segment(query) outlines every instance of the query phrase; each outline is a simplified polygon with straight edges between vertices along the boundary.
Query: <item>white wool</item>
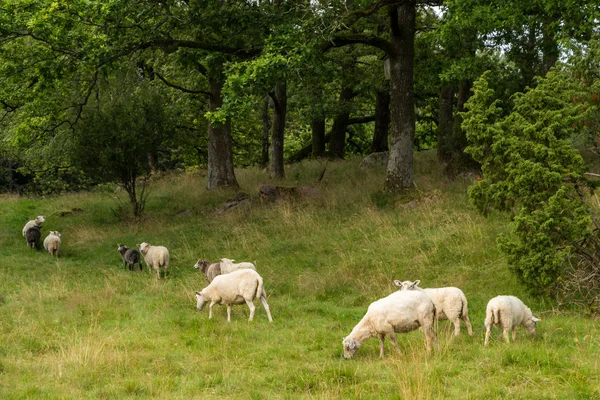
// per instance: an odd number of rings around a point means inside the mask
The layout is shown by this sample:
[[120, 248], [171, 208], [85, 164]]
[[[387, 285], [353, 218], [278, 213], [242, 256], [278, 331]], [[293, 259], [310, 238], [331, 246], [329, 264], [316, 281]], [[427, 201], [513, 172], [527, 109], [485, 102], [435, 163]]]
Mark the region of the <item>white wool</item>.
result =
[[53, 256], [58, 256], [59, 251], [61, 246], [61, 234], [57, 231], [51, 231], [45, 239], [43, 244], [45, 249]]
[[212, 318], [212, 309], [215, 304], [227, 304], [228, 323], [231, 321], [231, 306], [234, 304], [241, 304], [245, 302], [248, 306], [250, 310], [249, 322], [253, 320], [255, 309], [253, 301], [256, 297], [260, 299], [267, 313], [269, 321], [272, 322], [270, 310], [266, 300], [266, 293], [263, 286], [263, 279], [256, 271], [249, 269], [244, 269], [221, 275], [215, 277], [210, 284], [201, 291], [196, 293], [197, 309], [202, 310], [206, 303], [210, 300], [209, 313], [209, 318]]
[[247, 269], [256, 270], [256, 268], [254, 264], [250, 262], [233, 263], [233, 260], [226, 258], [222, 258], [220, 261], [221, 274], [225, 274], [230, 273], [237, 270], [243, 269]]
[[157, 276], [160, 280], [160, 269], [163, 268], [164, 269], [165, 279], [169, 263], [170, 257], [169, 252], [167, 248], [163, 246], [154, 246], [145, 242], [140, 243], [142, 244], [136, 244], [138, 245], [150, 272], [153, 268], [157, 272]]
[[449, 320], [454, 324], [456, 336], [460, 333], [460, 320], [464, 320], [469, 336], [473, 334], [471, 324], [468, 315], [468, 304], [465, 294], [458, 288], [454, 287], [432, 288], [422, 288], [418, 286], [420, 279], [413, 282], [409, 281], [400, 282], [396, 280], [393, 282], [403, 290], [418, 290], [428, 295], [432, 300], [436, 308], [436, 318], [439, 320]]
[[380, 358], [384, 353], [384, 340], [387, 336], [392, 342], [399, 353], [400, 351], [396, 341], [395, 333], [402, 333], [412, 331], [422, 327], [426, 338], [427, 351], [430, 352], [432, 342], [439, 348], [434, 328], [435, 312], [435, 307], [431, 299], [420, 291], [398, 291], [370, 304], [366, 314], [347, 337], [343, 339], [344, 358], [351, 358], [366, 339], [377, 336], [380, 341]]
[[35, 226], [40, 227], [42, 223], [46, 222], [45, 221], [45, 217], [43, 216], [37, 216], [36, 219], [28, 221], [25, 225], [22, 230], [22, 234], [24, 238], [26, 235], [27, 230]]
[[492, 326], [497, 325], [503, 329], [503, 336], [508, 343], [509, 339], [508, 331], [512, 329], [512, 336], [513, 342], [516, 338], [516, 328], [521, 325], [527, 329], [532, 335], [535, 334], [535, 326], [539, 319], [533, 316], [532, 312], [521, 300], [514, 296], [498, 296], [491, 299], [487, 304], [486, 311], [485, 325], [486, 329], [485, 346], [487, 346], [489, 342]]

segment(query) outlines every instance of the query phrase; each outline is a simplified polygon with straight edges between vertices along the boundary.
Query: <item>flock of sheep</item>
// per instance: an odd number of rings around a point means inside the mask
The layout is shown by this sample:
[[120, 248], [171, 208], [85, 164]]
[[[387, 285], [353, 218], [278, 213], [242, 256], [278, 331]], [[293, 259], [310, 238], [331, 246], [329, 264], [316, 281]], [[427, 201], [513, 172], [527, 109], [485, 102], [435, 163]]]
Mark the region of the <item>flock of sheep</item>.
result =
[[[439, 350], [438, 340], [435, 330], [435, 321], [447, 319], [454, 324], [454, 335], [460, 334], [460, 319], [464, 321], [470, 336], [473, 332], [468, 315], [467, 300], [463, 292], [456, 287], [432, 288], [425, 289], [418, 286], [420, 281], [402, 281], [394, 280], [394, 284], [401, 289], [386, 297], [371, 303], [364, 317], [342, 341], [344, 358], [351, 358], [365, 340], [376, 336], [380, 342], [380, 357], [384, 356], [384, 341], [387, 336], [400, 354], [395, 334], [412, 331], [421, 328], [425, 336], [427, 352], [431, 352], [432, 344]], [[206, 260], [198, 260], [194, 267], [203, 273], [209, 285], [195, 294], [197, 302], [197, 309], [201, 311], [209, 301], [209, 318], [212, 318], [212, 309], [215, 304], [225, 304], [227, 308], [227, 321], [231, 322], [231, 305], [246, 303], [250, 310], [249, 321], [253, 320], [255, 312], [254, 300], [259, 299], [266, 310], [269, 322], [273, 322], [262, 277], [257, 273], [255, 265], [249, 262], [235, 263], [231, 259], [223, 258], [216, 264]], [[521, 300], [513, 296], [497, 296], [489, 301], [486, 308], [485, 326], [486, 332], [484, 345], [488, 346], [492, 326], [497, 325], [502, 329], [505, 340], [509, 343], [509, 331], [512, 331], [512, 340], [516, 340], [516, 327], [523, 326], [533, 335], [539, 319], [533, 316], [532, 312]], [[154, 269], [159, 279], [161, 268], [166, 273], [170, 259], [168, 249], [163, 246], [154, 246], [144, 242], [137, 245], [140, 250], [130, 249], [123, 245], [118, 245], [118, 250], [125, 265], [133, 272], [137, 264], [142, 271], [141, 255], [150, 270]], [[44, 216], [39, 216], [25, 225], [22, 232], [30, 248], [38, 248], [41, 235], [40, 229], [45, 220]], [[58, 256], [61, 243], [59, 231], [51, 231], [44, 241], [44, 247], [51, 255]]]

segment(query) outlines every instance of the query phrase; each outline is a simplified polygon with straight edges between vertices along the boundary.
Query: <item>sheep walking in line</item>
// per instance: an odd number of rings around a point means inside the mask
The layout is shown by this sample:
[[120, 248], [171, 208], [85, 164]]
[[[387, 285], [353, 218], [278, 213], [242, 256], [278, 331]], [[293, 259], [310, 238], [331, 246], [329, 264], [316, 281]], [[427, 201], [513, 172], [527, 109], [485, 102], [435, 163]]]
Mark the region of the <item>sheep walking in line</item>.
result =
[[233, 263], [233, 260], [226, 258], [220, 258], [220, 265], [221, 273], [224, 274], [230, 273], [237, 270], [244, 269], [251, 269], [256, 271], [256, 268], [254, 264], [250, 262]]
[[38, 226], [34, 226], [27, 230], [25, 237], [26, 237], [27, 246], [32, 249], [38, 249], [41, 236], [40, 228]]
[[122, 245], [118, 245], [118, 249], [117, 249], [121, 256], [125, 266], [128, 266], [129, 270], [132, 271], [135, 269], [135, 264], [139, 264], [140, 272], [143, 268], [142, 267], [141, 256], [138, 250], [132, 248], [132, 249], [127, 248], [126, 246], [121, 244]]
[[419, 291], [397, 291], [384, 298], [371, 303], [365, 315], [348, 336], [343, 339], [343, 358], [350, 359], [366, 339], [373, 337], [378, 337], [380, 344], [380, 358], [384, 356], [384, 341], [387, 336], [392, 342], [399, 354], [401, 353], [396, 340], [396, 333], [403, 333], [412, 331], [421, 327], [425, 335], [427, 352], [431, 353], [432, 342], [439, 352], [439, 346], [434, 326], [436, 312], [435, 307], [430, 297]]
[[145, 242], [140, 243], [142, 244], [136, 244], [139, 248], [150, 271], [153, 269], [157, 272], [158, 279], [160, 279], [160, 269], [163, 268], [165, 279], [166, 277], [170, 258], [168, 249], [163, 246], [154, 246]]
[[484, 346], [488, 346], [492, 326], [497, 325], [503, 329], [503, 336], [507, 343], [509, 342], [509, 330], [512, 330], [512, 338], [514, 342], [516, 338], [516, 328], [520, 325], [524, 326], [531, 335], [535, 334], [536, 323], [541, 320], [533, 316], [531, 309], [526, 306], [521, 300], [514, 296], [498, 296], [491, 299], [488, 303], [486, 309], [486, 316], [485, 321], [486, 333]]
[[249, 269], [243, 269], [226, 274], [220, 275], [214, 278], [210, 284], [201, 291], [196, 293], [197, 309], [201, 311], [209, 300], [209, 319], [212, 318], [212, 309], [215, 304], [223, 304], [227, 305], [227, 321], [231, 322], [231, 306], [234, 304], [241, 304], [245, 302], [248, 306], [250, 310], [249, 321], [253, 321], [255, 312], [254, 299], [259, 298], [266, 310], [269, 322], [273, 321], [268, 304], [266, 300], [266, 293], [263, 286], [263, 279], [256, 271]]
[[211, 283], [216, 276], [221, 275], [221, 271], [220, 262], [216, 263], [212, 263], [207, 260], [198, 260], [196, 264], [194, 265], [194, 269], [198, 269], [202, 272], [209, 283]]
[[58, 256], [59, 251], [61, 246], [61, 234], [57, 231], [51, 231], [45, 239], [43, 243], [44, 247], [49, 253], [50, 255], [54, 256]]
[[468, 315], [468, 305], [466, 297], [462, 291], [456, 287], [428, 288], [425, 289], [418, 286], [420, 279], [413, 282], [409, 281], [402, 282], [398, 280], [394, 280], [394, 284], [402, 289], [399, 290], [420, 290], [431, 298], [435, 306], [438, 320], [449, 320], [453, 323], [455, 328], [454, 333], [456, 337], [460, 332], [460, 320], [463, 320], [467, 328], [469, 336], [473, 334], [472, 327]]
[[38, 227], [36, 228], [41, 229], [41, 224], [45, 222], [45, 217], [43, 216], [37, 216], [36, 219], [28, 221], [25, 225], [22, 230], [22, 233], [23, 237], [27, 237], [26, 236], [27, 231], [33, 227]]

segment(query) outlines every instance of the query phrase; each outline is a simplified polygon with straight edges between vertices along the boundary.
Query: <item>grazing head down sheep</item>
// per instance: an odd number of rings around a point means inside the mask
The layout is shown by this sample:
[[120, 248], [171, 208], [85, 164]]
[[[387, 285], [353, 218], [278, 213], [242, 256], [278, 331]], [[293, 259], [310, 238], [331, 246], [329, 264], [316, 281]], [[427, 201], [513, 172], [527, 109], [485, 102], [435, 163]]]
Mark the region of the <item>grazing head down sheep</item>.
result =
[[227, 321], [231, 322], [231, 305], [246, 303], [250, 310], [249, 322], [253, 320], [255, 309], [253, 301], [256, 297], [260, 299], [268, 315], [269, 323], [273, 321], [271, 316], [270, 309], [266, 300], [266, 293], [263, 286], [263, 279], [256, 271], [248, 269], [244, 269], [225, 274], [216, 276], [210, 284], [201, 291], [196, 293], [197, 309], [201, 311], [208, 301], [210, 301], [209, 312], [209, 318], [212, 318], [212, 309], [215, 304], [227, 304]]
[[51, 231], [45, 239], [43, 244], [45, 249], [53, 256], [58, 256], [59, 251], [61, 246], [61, 234], [57, 231]]
[[132, 248], [132, 249], [127, 248], [126, 246], [121, 244], [122, 245], [118, 245], [118, 249], [117, 249], [121, 256], [124, 263], [124, 265], [128, 266], [130, 271], [133, 271], [135, 267], [135, 264], [139, 264], [140, 272], [143, 268], [142, 267], [141, 256], [138, 250]]
[[220, 261], [221, 274], [226, 274], [237, 270], [244, 269], [251, 269], [256, 271], [256, 268], [254, 264], [250, 262], [233, 263], [234, 260], [228, 259], [223, 257]]
[[531, 335], [535, 334], [536, 323], [541, 320], [533, 316], [532, 312], [521, 300], [514, 296], [498, 296], [491, 299], [488, 303], [486, 309], [486, 316], [485, 321], [486, 333], [484, 346], [488, 346], [492, 325], [499, 325], [503, 330], [503, 335], [507, 343], [509, 340], [508, 330], [512, 330], [512, 336], [513, 342], [516, 338], [516, 328], [520, 325], [524, 326]]
[[154, 246], [145, 242], [143, 242], [140, 244], [135, 245], [138, 246], [150, 271], [153, 269], [157, 272], [157, 276], [160, 280], [160, 269], [163, 267], [165, 279], [166, 277], [170, 258], [168, 249], [163, 246]]
[[473, 334], [472, 327], [468, 315], [468, 305], [466, 297], [462, 291], [456, 287], [428, 288], [424, 289], [419, 287], [420, 279], [413, 282], [409, 281], [400, 282], [399, 280], [394, 280], [394, 284], [404, 290], [418, 290], [428, 295], [432, 300], [436, 308], [436, 315], [438, 320], [442, 320], [449, 319], [454, 325], [455, 329], [454, 334], [459, 336], [460, 330], [460, 320], [463, 320], [467, 328], [469, 336]]
[[40, 228], [38, 226], [34, 226], [27, 230], [26, 234], [26, 238], [27, 246], [33, 249], [38, 249], [41, 236]]
[[45, 217], [43, 216], [37, 216], [36, 219], [28, 221], [25, 225], [22, 230], [22, 234], [24, 238], [26, 236], [26, 232], [31, 228], [35, 226], [39, 228], [41, 228], [41, 224], [45, 222]]
[[198, 260], [194, 267], [195, 269], [199, 269], [205, 276], [209, 284], [217, 276], [221, 274], [220, 263], [212, 263], [207, 260]]
[[398, 352], [401, 353], [396, 340], [396, 333], [402, 333], [412, 331], [421, 327], [425, 335], [427, 350], [430, 354], [432, 342], [439, 351], [438, 340], [434, 329], [435, 313], [435, 307], [430, 297], [419, 291], [397, 291], [384, 298], [371, 303], [365, 315], [348, 336], [343, 339], [343, 358], [350, 359], [366, 339], [373, 337], [378, 337], [380, 342], [380, 357], [384, 356], [384, 341], [386, 337], [390, 339]]

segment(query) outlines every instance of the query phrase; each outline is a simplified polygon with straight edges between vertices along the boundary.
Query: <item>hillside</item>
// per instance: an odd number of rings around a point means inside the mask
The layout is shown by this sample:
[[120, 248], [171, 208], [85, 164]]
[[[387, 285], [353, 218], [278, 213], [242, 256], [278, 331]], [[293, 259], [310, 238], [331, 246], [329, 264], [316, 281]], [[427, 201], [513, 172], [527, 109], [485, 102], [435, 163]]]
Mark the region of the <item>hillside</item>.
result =
[[[423, 152], [416, 155], [414, 192], [401, 196], [380, 193], [385, 171], [359, 169], [360, 158], [339, 162], [305, 162], [289, 167], [284, 185], [312, 185], [326, 166], [325, 178], [318, 185], [324, 196], [318, 200], [266, 205], [258, 200], [257, 185], [270, 182], [266, 174], [256, 169], [235, 171], [244, 192], [251, 194], [253, 205], [219, 215], [211, 212], [236, 192], [204, 190], [206, 179], [201, 173], [171, 174], [153, 179], [146, 217], [140, 224], [120, 222], [118, 193], [111, 188], [40, 199], [2, 196], [0, 211], [0, 399], [158, 398], [169, 399], [210, 398], [342, 398], [463, 399], [470, 398], [587, 399], [600, 397], [600, 341], [598, 321], [567, 311], [557, 311], [555, 305], [530, 297], [509, 271], [505, 258], [494, 245], [497, 235], [507, 229], [507, 216], [495, 213], [483, 218], [469, 205], [466, 193], [471, 177], [451, 182], [442, 179], [433, 153]], [[451, 338], [451, 323], [441, 321], [438, 328], [441, 351], [428, 358], [420, 331], [397, 335], [403, 355], [399, 357], [387, 341], [385, 358], [380, 360], [377, 339], [368, 340], [351, 360], [343, 360], [341, 341], [363, 316], [369, 303], [394, 291], [393, 280], [421, 280], [423, 287], [458, 286], [466, 293], [474, 335], [469, 337], [463, 324], [460, 337]], [[264, 279], [274, 323], [268, 324], [265, 311], [258, 303], [254, 323], [247, 323], [248, 309], [244, 304], [233, 308], [231, 325], [226, 323], [226, 307], [217, 305], [213, 319], [208, 321], [208, 311], [196, 312], [194, 292], [207, 285], [193, 265], [199, 257], [214, 260], [223, 257], [254, 262]], [[495, 328], [490, 348], [483, 349], [485, 304], [498, 294], [512, 294], [521, 298], [541, 320], [535, 338], [518, 328], [516, 343], [503, 344], [500, 331]], [[160, 281], [146, 271], [133, 273], [123, 268], [116, 244], [132, 246], [143, 241], [168, 247], [172, 256], [168, 279]], [[46, 215], [43, 237], [51, 230], [61, 231], [63, 245], [59, 259], [26, 248], [20, 231], [25, 222], [37, 215]]]

